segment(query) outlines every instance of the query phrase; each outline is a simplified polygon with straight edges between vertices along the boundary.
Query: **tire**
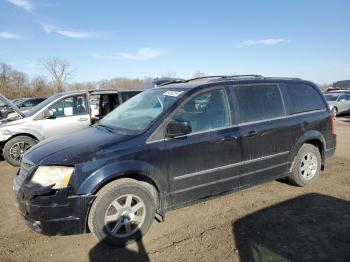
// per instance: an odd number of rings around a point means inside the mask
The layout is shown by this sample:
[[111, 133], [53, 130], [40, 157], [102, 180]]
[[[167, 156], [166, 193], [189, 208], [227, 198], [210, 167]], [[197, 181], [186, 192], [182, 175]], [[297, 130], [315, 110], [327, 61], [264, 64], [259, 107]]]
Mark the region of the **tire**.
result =
[[306, 186], [313, 183], [319, 177], [321, 170], [321, 155], [319, 149], [313, 145], [309, 144], [303, 144], [295, 158], [292, 165], [291, 175], [288, 178], [290, 182], [294, 185], [302, 187]]
[[[102, 242], [108, 245], [122, 247], [141, 239], [148, 231], [153, 221], [155, 214], [155, 202], [147, 184], [130, 179], [121, 179], [110, 183], [103, 187], [98, 193], [96, 198], [91, 207], [88, 218], [88, 225], [90, 230], [98, 241]], [[131, 195], [130, 205], [128, 205], [128, 199]], [[132, 211], [132, 208], [136, 209], [138, 205], [139, 207], [136, 211]]]
[[20, 166], [20, 162], [22, 158], [24, 153], [36, 144], [38, 143], [38, 141], [28, 136], [16, 136], [8, 141], [5, 145], [3, 151], [3, 155], [6, 161], [10, 164], [17, 167]]
[[338, 111], [337, 107], [333, 107], [332, 109], [332, 113], [334, 118], [337, 117], [338, 113]]

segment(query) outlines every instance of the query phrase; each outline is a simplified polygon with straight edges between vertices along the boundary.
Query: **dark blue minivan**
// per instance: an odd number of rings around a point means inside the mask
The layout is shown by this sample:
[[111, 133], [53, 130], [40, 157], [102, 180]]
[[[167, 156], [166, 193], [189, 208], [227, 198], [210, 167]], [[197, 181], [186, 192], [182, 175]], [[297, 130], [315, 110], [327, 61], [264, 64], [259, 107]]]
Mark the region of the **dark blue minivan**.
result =
[[122, 246], [141, 238], [147, 231], [155, 218], [163, 222], [166, 211], [217, 195], [285, 177], [294, 185], [305, 186], [315, 181], [325, 166], [325, 159], [335, 153], [336, 143], [332, 116], [326, 101], [315, 84], [298, 79], [280, 78], [270, 78], [254, 75], [239, 76], [219, 76], [188, 80], [175, 80], [138, 94], [110, 113], [97, 124], [81, 131], [41, 142], [24, 155], [18, 175], [14, 181], [14, 189], [21, 214], [28, 225], [33, 229], [44, 234], [77, 234], [91, 231], [99, 241], [113, 245]]

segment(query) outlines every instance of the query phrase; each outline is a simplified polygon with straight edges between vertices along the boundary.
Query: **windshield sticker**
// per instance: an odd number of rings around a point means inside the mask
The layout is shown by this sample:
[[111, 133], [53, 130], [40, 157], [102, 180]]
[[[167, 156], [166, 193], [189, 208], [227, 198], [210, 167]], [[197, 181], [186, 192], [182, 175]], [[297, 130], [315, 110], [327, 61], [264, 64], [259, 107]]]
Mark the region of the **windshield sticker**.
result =
[[168, 96], [176, 97], [180, 95], [180, 94], [184, 92], [182, 91], [165, 91], [167, 92], [163, 93], [163, 95]]

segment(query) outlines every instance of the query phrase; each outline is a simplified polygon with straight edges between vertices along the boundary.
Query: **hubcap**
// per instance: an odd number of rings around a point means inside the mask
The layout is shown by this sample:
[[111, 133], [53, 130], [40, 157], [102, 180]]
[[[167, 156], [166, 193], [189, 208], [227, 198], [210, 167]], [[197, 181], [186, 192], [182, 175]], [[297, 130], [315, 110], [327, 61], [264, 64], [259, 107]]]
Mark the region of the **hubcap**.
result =
[[315, 154], [310, 152], [305, 155], [304, 156], [301, 161], [299, 168], [299, 171], [301, 175], [304, 179], [309, 180], [313, 178], [317, 172], [318, 164], [317, 158]]
[[12, 145], [12, 146], [10, 149], [10, 156], [13, 160], [18, 161], [20, 161], [22, 158], [25, 152], [31, 148], [32, 146], [32, 145], [23, 141], [22, 142], [18, 142]]
[[110, 234], [116, 237], [127, 237], [131, 235], [137, 231], [142, 225], [144, 221], [146, 213], [145, 206], [144, 202], [140, 198], [135, 195], [131, 194], [126, 194], [128, 195], [123, 195], [114, 200], [109, 206], [106, 211], [105, 216], [104, 222], [106, 227]]

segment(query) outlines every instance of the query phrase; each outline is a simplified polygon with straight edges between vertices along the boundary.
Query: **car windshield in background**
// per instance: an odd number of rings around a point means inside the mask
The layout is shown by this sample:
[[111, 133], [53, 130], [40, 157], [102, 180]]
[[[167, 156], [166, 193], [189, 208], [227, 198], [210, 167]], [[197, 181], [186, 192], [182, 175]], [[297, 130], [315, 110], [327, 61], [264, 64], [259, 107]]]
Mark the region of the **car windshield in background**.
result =
[[329, 101], [336, 101], [338, 99], [339, 95], [340, 94], [329, 94], [325, 95], [326, 100]]
[[14, 105], [15, 104], [17, 106], [18, 106], [25, 100], [23, 99], [17, 99], [12, 101]]
[[24, 113], [25, 116], [28, 117], [33, 115], [49, 104], [54, 101], [62, 95], [59, 94], [55, 94], [57, 95], [53, 95], [40, 103], [35, 106], [29, 110], [25, 112]]
[[133, 133], [138, 133], [148, 128], [157, 118], [180, 98], [185, 92], [184, 90], [158, 89], [152, 89], [143, 92], [135, 96], [128, 100], [109, 114], [99, 122], [99, 125], [122, 131]]

